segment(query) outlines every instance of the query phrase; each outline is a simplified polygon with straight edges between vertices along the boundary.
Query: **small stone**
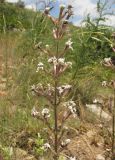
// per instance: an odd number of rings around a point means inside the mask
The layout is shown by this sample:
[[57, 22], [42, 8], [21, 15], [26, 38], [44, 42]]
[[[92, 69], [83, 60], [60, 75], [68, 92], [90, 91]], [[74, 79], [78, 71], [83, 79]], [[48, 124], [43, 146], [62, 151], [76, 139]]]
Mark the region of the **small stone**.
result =
[[99, 153], [96, 157], [96, 160], [105, 160], [105, 158], [100, 154]]
[[98, 117], [102, 116], [100, 117], [106, 121], [110, 121], [112, 118], [110, 115], [103, 110], [100, 108], [102, 107], [100, 107], [95, 104], [86, 104], [86, 107], [91, 111], [97, 115]]

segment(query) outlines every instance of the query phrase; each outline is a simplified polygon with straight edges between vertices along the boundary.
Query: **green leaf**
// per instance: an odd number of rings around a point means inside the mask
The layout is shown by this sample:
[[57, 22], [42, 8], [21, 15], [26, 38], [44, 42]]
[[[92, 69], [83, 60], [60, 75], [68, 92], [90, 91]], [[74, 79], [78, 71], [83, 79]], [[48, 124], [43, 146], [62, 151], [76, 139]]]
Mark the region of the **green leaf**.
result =
[[90, 37], [93, 39], [97, 41], [101, 42], [103, 41], [95, 37]]

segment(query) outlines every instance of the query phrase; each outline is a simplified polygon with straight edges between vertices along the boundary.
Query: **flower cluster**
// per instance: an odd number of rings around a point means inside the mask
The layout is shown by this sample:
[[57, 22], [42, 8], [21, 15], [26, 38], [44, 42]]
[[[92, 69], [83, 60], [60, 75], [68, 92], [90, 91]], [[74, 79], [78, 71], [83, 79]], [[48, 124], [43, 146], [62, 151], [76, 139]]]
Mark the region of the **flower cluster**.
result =
[[31, 112], [31, 114], [34, 118], [35, 117], [39, 116], [39, 113], [35, 108], [34, 106]]
[[110, 87], [114, 88], [115, 86], [115, 80], [111, 80], [110, 82], [104, 81], [102, 82], [102, 86], [105, 87]]
[[46, 7], [44, 13], [47, 15], [49, 15], [50, 9], [50, 7]]
[[57, 29], [58, 28], [53, 29], [53, 37], [56, 39], [61, 39], [63, 37], [67, 27], [69, 18], [73, 15], [72, 6], [70, 5], [68, 5], [67, 9], [66, 6], [62, 4], [61, 6], [60, 4], [60, 10], [59, 17], [60, 18], [56, 19], [50, 15], [50, 12], [51, 8], [47, 7], [44, 12], [44, 13], [53, 23], [55, 25], [59, 24], [59, 22], [61, 22], [60, 26], [61, 30]]
[[102, 81], [102, 86], [105, 87], [107, 86], [107, 81]]
[[72, 46], [73, 42], [71, 41], [71, 37], [65, 44], [66, 44], [66, 49], [71, 49], [73, 52], [73, 47]]
[[52, 57], [48, 59], [48, 63], [52, 63], [53, 65], [53, 71], [54, 75], [60, 76], [59, 75], [59, 74], [64, 72], [67, 68], [71, 68], [72, 66], [72, 62], [65, 62], [65, 58], [56, 58], [55, 56], [53, 57]]
[[50, 112], [48, 108], [44, 108], [41, 113], [42, 113], [42, 116], [46, 119], [50, 117], [50, 113], [48, 112]]
[[49, 64], [50, 63], [53, 63], [55, 65], [62, 65], [63, 66], [69, 64], [70, 67], [72, 67], [72, 62], [65, 62], [65, 58], [56, 58], [55, 56], [48, 59]]
[[37, 68], [36, 72], [40, 72], [39, 71], [44, 69], [44, 64], [41, 62], [39, 62], [37, 66]]
[[69, 110], [71, 114], [75, 117], [77, 116], [76, 103], [74, 101], [70, 100], [70, 101], [64, 103], [64, 107], [65, 105]]
[[94, 104], [97, 104], [98, 102], [97, 98], [96, 100], [95, 98], [93, 101]]
[[72, 141], [69, 139], [67, 139], [61, 142], [61, 147], [65, 147]]
[[105, 58], [101, 61], [101, 65], [102, 64], [107, 67], [109, 67], [115, 69], [115, 56], [111, 56], [113, 57]]
[[58, 89], [59, 95], [65, 94], [64, 93], [72, 88], [72, 85], [61, 85], [63, 86], [57, 87], [57, 91]]
[[34, 117], [41, 117], [41, 116], [45, 119], [49, 118], [50, 116], [50, 112], [48, 108], [44, 108], [41, 112], [41, 113], [36, 110], [34, 106], [31, 112], [31, 115]]
[[48, 86], [44, 86], [40, 83], [36, 85], [34, 85], [31, 87], [32, 93], [37, 95], [38, 96], [43, 96], [50, 100], [51, 96], [52, 97], [54, 93], [54, 87], [53, 87], [49, 84], [46, 85]]
[[43, 150], [46, 151], [51, 148], [51, 147], [49, 143], [45, 143], [42, 147]]

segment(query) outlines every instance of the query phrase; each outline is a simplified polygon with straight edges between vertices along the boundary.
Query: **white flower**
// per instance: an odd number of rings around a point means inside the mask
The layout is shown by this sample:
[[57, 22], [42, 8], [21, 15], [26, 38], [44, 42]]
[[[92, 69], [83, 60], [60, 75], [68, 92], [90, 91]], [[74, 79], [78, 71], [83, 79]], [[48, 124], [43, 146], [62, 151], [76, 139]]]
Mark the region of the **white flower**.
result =
[[50, 97], [54, 91], [54, 87], [51, 86], [51, 84], [47, 84], [47, 93]]
[[76, 112], [77, 111], [75, 107], [69, 106], [68, 108], [73, 115], [74, 119], [77, 115]]
[[58, 90], [60, 95], [64, 92], [64, 89], [61, 87], [57, 87]]
[[102, 87], [103, 85], [104, 87], [107, 86], [107, 81], [103, 81], [102, 83]]
[[72, 107], [76, 106], [76, 103], [73, 101], [71, 99], [68, 103], [68, 105], [71, 105]]
[[98, 101], [99, 100], [95, 99], [93, 101], [94, 104], [98, 103]]
[[74, 107], [70, 105], [69, 107], [68, 105], [68, 109], [72, 112], [70, 113], [76, 113], [76, 108], [74, 108]]
[[64, 126], [63, 129], [68, 130], [68, 127], [66, 126]]
[[65, 58], [59, 58], [58, 61], [59, 64], [64, 65], [65, 61]]
[[65, 139], [67, 140], [62, 141], [61, 145], [63, 146], [61, 147], [64, 147], [68, 145], [71, 141], [70, 139]]
[[44, 108], [42, 111], [42, 116], [45, 118], [49, 118], [50, 116], [49, 109], [48, 108]]
[[59, 92], [60, 96], [63, 92], [64, 94], [64, 91], [72, 88], [72, 86], [70, 85], [63, 85], [59, 87], [57, 87], [57, 88]]
[[49, 48], [49, 45], [46, 45], [46, 49], [49, 50], [50, 46]]
[[72, 65], [72, 62], [65, 62], [65, 58], [61, 58], [57, 59], [54, 55], [54, 57], [52, 57], [48, 59], [48, 63], [53, 63], [54, 66], [53, 67], [54, 74], [62, 73], [63, 72], [68, 68], [70, 67], [71, 69]]
[[47, 16], [49, 14], [50, 8], [51, 7], [46, 7], [44, 12]]
[[31, 115], [34, 116], [34, 117], [39, 115], [39, 113], [35, 108], [34, 106], [31, 112]]
[[43, 67], [43, 63], [41, 62], [39, 62], [38, 65], [39, 67]]
[[44, 91], [44, 88], [42, 84], [40, 83], [38, 83], [36, 87], [36, 89], [37, 93], [41, 91]]
[[43, 70], [44, 68], [44, 64], [41, 62], [39, 62], [37, 66], [37, 68], [36, 72], [40, 71], [38, 70]]
[[111, 60], [110, 56], [109, 58], [104, 58], [104, 62], [106, 62], [106, 63], [111, 61]]
[[66, 139], [65, 142], [67, 144], [68, 144], [72, 141], [70, 139]]
[[51, 86], [51, 84], [47, 84], [48, 90], [49, 91], [54, 91], [54, 87]]
[[48, 59], [48, 63], [56, 63], [57, 62], [57, 58], [55, 56], [53, 57], [52, 57]]
[[51, 148], [50, 144], [49, 143], [45, 143], [42, 148], [45, 152], [46, 151]]
[[71, 49], [72, 51], [73, 49], [72, 44], [74, 43], [71, 41], [71, 37], [65, 44], [67, 48]]
[[37, 88], [43, 88], [43, 85], [40, 83], [38, 83], [37, 86]]
[[53, 90], [54, 92], [54, 87], [51, 86], [51, 84], [47, 84], [48, 90]]
[[74, 118], [77, 116], [76, 111], [77, 113], [76, 107], [75, 109], [76, 103], [74, 101], [70, 100], [70, 101], [64, 103], [64, 107], [65, 106], [69, 109], [72, 114], [73, 114]]
[[76, 157], [69, 157], [69, 160], [76, 160]]
[[[69, 22], [67, 19], [63, 21], [63, 24], [68, 24]], [[69, 32], [69, 29], [65, 30], [68, 32]]]
[[48, 59], [48, 63], [52, 63], [56, 65], [60, 65], [68, 67], [72, 67], [72, 62], [65, 62], [65, 58], [61, 58], [57, 59], [54, 55], [54, 57], [52, 57]]
[[65, 85], [65, 87], [64, 85], [65, 89], [71, 89], [72, 87], [72, 85]]
[[60, 8], [63, 9], [66, 7], [64, 4], [60, 4]]
[[49, 11], [50, 9], [50, 7], [47, 7], [44, 9]]
[[52, 57], [48, 59], [48, 63], [53, 63], [54, 66], [53, 67], [54, 72], [56, 75], [56, 69], [58, 62], [57, 63], [57, 59], [54, 55], [54, 57]]

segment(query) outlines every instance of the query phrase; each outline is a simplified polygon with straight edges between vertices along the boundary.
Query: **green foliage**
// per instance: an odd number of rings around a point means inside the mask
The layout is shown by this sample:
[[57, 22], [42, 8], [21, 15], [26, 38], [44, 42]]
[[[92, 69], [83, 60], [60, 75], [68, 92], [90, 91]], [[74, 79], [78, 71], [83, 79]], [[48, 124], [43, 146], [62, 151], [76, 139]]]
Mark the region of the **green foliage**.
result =
[[74, 27], [73, 36], [74, 42], [76, 42], [74, 48], [75, 48], [74, 57], [76, 65], [77, 68], [82, 67], [89, 64], [92, 64], [93, 62], [103, 58], [112, 56], [114, 54], [112, 50], [111, 45], [114, 44], [114, 41], [111, 36], [113, 31], [113, 28], [105, 25], [102, 23], [106, 21], [105, 15], [107, 14], [106, 9], [107, 11], [107, 4], [105, 3], [103, 3], [99, 0], [97, 4], [97, 9], [98, 15], [92, 19], [89, 13], [86, 18], [83, 22], [85, 23], [85, 27], [75, 29]]
[[75, 83], [77, 95], [79, 93], [84, 101], [88, 100], [90, 101], [94, 95], [95, 93], [96, 87], [100, 85], [101, 81], [106, 79], [107, 81], [107, 78], [111, 78], [113, 77], [113, 73], [108, 68], [105, 72], [105, 70], [100, 64], [103, 58], [108, 57], [110, 57], [114, 55], [114, 53], [111, 46], [115, 45], [114, 44], [114, 40], [111, 36], [115, 28], [104, 25], [103, 22], [107, 22], [106, 21], [105, 15], [107, 14], [107, 4], [99, 0], [97, 4], [97, 11], [98, 13], [97, 17], [91, 18], [90, 14], [88, 14], [86, 18], [83, 22], [85, 23], [85, 27], [75, 27], [71, 28], [72, 32], [72, 37], [74, 44], [74, 53], [70, 56], [73, 58], [74, 62], [74, 66], [73, 68], [74, 74], [73, 78], [76, 83]]
[[25, 6], [24, 1], [18, 0], [18, 3], [17, 1], [16, 6], [20, 8], [24, 8]]
[[13, 148], [11, 147], [3, 147], [1, 144], [0, 147], [0, 154], [1, 152], [5, 160], [11, 160], [12, 158], [13, 152]]
[[[31, 27], [31, 18], [29, 18], [33, 16], [33, 12], [31, 11], [26, 10], [22, 8], [17, 8], [14, 6], [6, 3], [4, 4], [0, 4], [0, 30], [2, 32], [5, 24], [6, 30], [11, 30], [15, 28], [18, 29], [23, 30], [21, 29], [26, 29]], [[5, 22], [4, 20], [5, 18]]]
[[35, 146], [34, 150], [35, 148], [35, 154], [38, 156], [43, 156], [44, 150], [43, 148], [44, 140], [39, 134], [37, 138], [35, 141], [36, 148]]

